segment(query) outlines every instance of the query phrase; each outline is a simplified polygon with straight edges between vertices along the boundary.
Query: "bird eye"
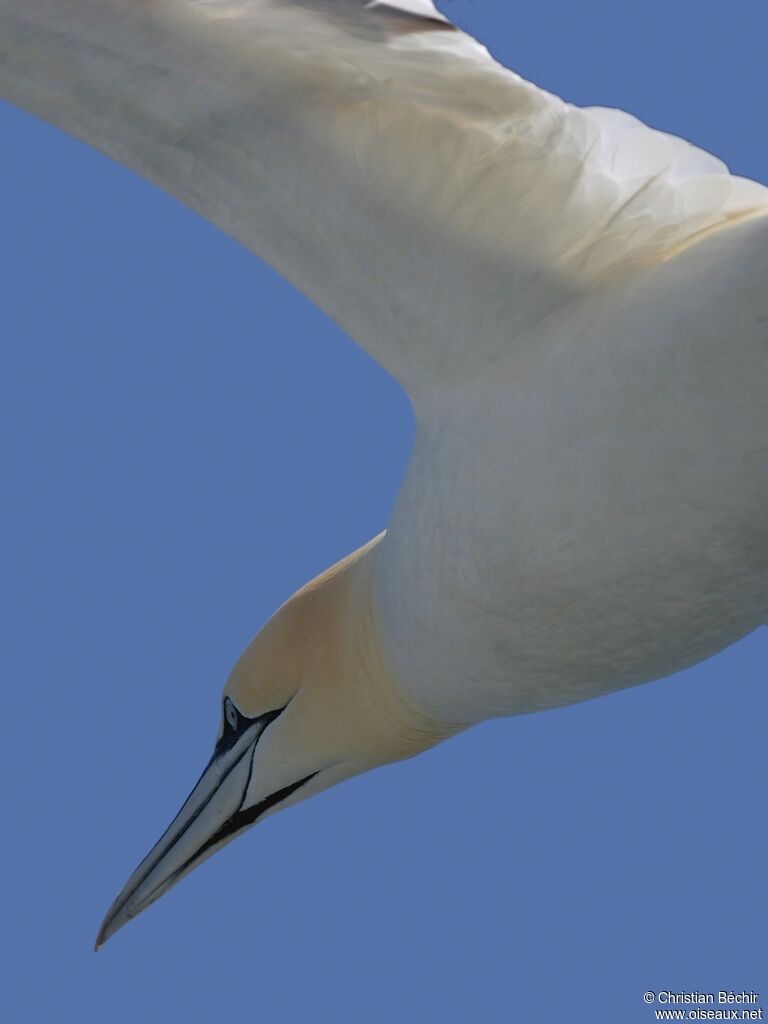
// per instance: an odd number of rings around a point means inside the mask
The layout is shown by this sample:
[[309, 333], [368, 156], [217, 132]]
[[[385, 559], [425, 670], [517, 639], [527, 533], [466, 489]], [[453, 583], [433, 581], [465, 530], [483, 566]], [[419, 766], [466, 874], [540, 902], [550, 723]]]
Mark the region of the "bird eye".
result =
[[239, 716], [235, 707], [231, 701], [228, 698], [225, 704], [225, 717], [228, 724], [233, 730], [237, 730], [238, 726]]

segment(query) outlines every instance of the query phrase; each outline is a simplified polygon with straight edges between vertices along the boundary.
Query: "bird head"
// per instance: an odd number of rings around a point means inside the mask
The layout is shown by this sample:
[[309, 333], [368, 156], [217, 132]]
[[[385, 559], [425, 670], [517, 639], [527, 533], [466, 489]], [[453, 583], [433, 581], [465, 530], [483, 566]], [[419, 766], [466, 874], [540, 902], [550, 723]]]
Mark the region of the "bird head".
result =
[[165, 833], [131, 876], [109, 910], [99, 932], [96, 948], [220, 848], [265, 816], [371, 768], [414, 755], [445, 738], [450, 732], [414, 709], [401, 694], [384, 664], [374, 625], [372, 579], [380, 536], [303, 587], [274, 615], [241, 656], [225, 686], [215, 749], [197, 784]]

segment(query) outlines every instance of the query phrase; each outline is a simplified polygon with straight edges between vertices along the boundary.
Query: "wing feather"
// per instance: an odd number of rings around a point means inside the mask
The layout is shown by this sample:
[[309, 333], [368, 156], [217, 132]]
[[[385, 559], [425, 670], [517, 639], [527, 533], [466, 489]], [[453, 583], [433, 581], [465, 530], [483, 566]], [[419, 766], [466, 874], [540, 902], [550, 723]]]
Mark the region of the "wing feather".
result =
[[366, 3], [362, 0], [0, 0], [0, 88], [7, 98], [73, 133], [158, 183], [272, 263], [347, 329], [369, 352], [412, 391], [494, 357], [551, 310], [607, 278], [672, 257], [707, 233], [768, 211], [768, 189], [728, 174], [723, 164], [683, 140], [658, 132], [620, 111], [572, 107], [496, 63], [484, 47], [451, 25], [429, 0]]

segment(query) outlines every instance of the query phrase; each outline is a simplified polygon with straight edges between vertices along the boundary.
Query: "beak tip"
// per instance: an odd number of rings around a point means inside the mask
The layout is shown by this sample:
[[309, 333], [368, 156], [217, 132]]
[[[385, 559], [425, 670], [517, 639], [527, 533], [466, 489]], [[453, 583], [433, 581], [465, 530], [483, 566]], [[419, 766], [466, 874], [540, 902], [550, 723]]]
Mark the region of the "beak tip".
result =
[[98, 952], [106, 942], [110, 936], [108, 929], [109, 922], [106, 918], [100, 928], [95, 941], [94, 948], [94, 952]]
[[100, 928], [94, 944], [94, 952], [98, 952], [108, 939], [110, 937], [107, 931], [107, 922], [105, 921]]
[[107, 913], [99, 929], [94, 946], [94, 951], [98, 952], [102, 947], [122, 925], [125, 921], [117, 922], [119, 908], [114, 903]]

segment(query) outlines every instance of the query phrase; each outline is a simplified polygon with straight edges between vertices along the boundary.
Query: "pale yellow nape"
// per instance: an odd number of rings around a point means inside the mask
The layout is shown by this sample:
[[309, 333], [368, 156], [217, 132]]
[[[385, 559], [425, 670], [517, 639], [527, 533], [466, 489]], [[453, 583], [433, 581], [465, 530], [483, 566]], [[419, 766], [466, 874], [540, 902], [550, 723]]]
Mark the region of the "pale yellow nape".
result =
[[406, 700], [384, 660], [378, 640], [373, 608], [373, 581], [381, 534], [303, 586], [274, 614], [241, 655], [223, 689], [243, 715], [255, 717], [280, 708], [287, 708], [281, 719], [282, 741], [311, 761], [316, 755], [319, 765], [334, 758], [358, 770], [414, 756], [457, 732], [425, 716]]

